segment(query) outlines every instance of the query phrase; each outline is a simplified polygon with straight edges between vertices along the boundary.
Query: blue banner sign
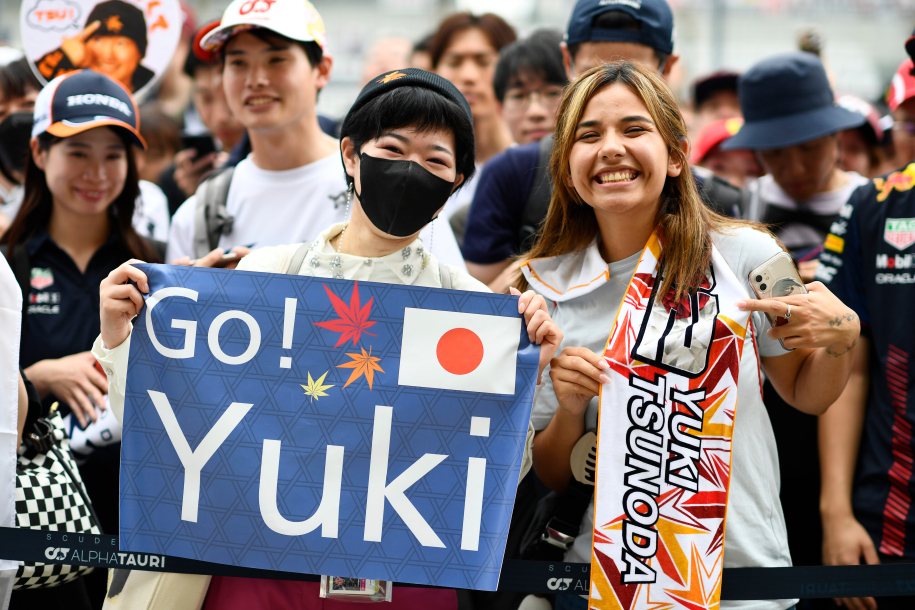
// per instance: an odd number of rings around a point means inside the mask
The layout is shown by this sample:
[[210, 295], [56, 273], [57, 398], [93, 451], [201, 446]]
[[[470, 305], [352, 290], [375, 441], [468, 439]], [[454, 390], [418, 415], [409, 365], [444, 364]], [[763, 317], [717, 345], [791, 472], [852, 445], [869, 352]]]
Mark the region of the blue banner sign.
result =
[[291, 572], [340, 575], [481, 590], [497, 589], [532, 403], [539, 351], [528, 339], [514, 296], [283, 275], [143, 264], [151, 290], [132, 333], [127, 379], [120, 482], [120, 550], [160, 554], [231, 565]]

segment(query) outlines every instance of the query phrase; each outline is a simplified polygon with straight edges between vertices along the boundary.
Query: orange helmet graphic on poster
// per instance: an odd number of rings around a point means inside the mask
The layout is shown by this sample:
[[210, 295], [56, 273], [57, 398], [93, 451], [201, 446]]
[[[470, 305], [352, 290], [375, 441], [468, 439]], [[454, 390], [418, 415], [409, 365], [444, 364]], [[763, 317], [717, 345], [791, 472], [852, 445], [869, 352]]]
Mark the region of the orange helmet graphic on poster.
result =
[[20, 26], [25, 53], [35, 73], [44, 84], [58, 76], [79, 69], [92, 69], [117, 81], [141, 101], [166, 69], [179, 42], [184, 17], [177, 0], [24, 0], [21, 7]]

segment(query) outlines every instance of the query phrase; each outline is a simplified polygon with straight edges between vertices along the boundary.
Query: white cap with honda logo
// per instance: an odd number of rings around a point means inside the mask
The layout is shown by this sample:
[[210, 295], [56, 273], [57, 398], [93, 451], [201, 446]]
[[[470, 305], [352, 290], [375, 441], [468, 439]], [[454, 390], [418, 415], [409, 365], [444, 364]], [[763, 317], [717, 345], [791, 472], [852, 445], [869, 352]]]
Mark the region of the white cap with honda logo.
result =
[[290, 39], [303, 42], [315, 42], [324, 50], [326, 45], [326, 30], [322, 19], [312, 4], [306, 0], [234, 0], [225, 11], [219, 26], [210, 31], [200, 42], [200, 46], [207, 51], [215, 51], [222, 47], [234, 34], [256, 28], [264, 28]]

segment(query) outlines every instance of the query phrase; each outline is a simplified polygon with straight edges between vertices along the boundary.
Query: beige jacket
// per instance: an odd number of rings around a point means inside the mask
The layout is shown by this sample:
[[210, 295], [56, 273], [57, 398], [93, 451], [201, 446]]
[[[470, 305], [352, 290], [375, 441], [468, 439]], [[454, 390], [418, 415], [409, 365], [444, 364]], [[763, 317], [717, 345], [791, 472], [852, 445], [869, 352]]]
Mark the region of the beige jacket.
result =
[[[298, 275], [442, 288], [440, 265], [419, 239], [400, 251], [378, 258], [365, 258], [334, 252], [328, 243], [343, 230], [343, 223], [333, 225], [323, 232], [312, 244]], [[211, 577], [207, 576], [132, 571], [117, 598], [106, 598], [105, 608], [189, 610], [200, 610]], [[120, 345], [110, 350], [103, 346], [100, 335], [93, 345], [92, 352], [108, 377], [110, 406], [117, 420], [122, 421], [124, 404], [130, 336]], [[300, 244], [261, 248], [241, 260], [238, 270], [274, 273], [284, 273]], [[464, 272], [449, 266], [453, 289], [480, 292], [490, 292], [487, 287]], [[528, 472], [532, 464], [531, 451], [534, 434], [534, 428], [529, 424], [519, 480]], [[535, 399], [543, 385], [537, 385]], [[182, 591], [179, 596], [170, 595], [175, 591]]]

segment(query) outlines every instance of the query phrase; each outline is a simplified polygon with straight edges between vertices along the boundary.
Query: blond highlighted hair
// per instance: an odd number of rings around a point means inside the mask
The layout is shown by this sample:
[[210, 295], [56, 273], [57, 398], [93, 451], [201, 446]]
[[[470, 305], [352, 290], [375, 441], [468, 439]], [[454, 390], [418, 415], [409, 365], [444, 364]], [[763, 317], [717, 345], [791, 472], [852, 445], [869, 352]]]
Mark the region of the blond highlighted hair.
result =
[[[617, 61], [592, 68], [571, 82], [565, 91], [559, 110], [550, 165], [554, 185], [548, 213], [538, 232], [536, 243], [524, 259], [550, 258], [583, 250], [589, 246], [599, 231], [594, 211], [569, 184], [571, 151], [575, 141], [575, 132], [588, 104], [599, 91], [617, 82], [629, 87], [644, 103], [671, 156], [680, 162], [683, 169], [677, 177], [667, 177], [660, 197], [656, 225], [663, 244], [663, 251], [659, 263], [665, 267], [664, 280], [658, 295], [665, 295], [674, 287], [677, 301], [688, 291], [696, 288], [710, 265], [712, 247], [711, 232], [738, 226], [762, 227], [758, 224], [726, 218], [711, 210], [702, 200], [688, 164], [686, 127], [672, 92], [660, 75], [648, 67], [634, 61]], [[523, 290], [528, 286], [522, 275], [518, 287]]]

